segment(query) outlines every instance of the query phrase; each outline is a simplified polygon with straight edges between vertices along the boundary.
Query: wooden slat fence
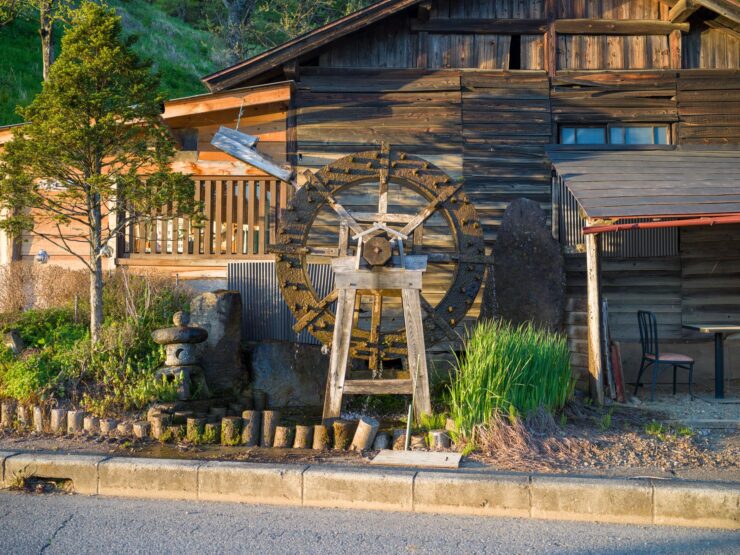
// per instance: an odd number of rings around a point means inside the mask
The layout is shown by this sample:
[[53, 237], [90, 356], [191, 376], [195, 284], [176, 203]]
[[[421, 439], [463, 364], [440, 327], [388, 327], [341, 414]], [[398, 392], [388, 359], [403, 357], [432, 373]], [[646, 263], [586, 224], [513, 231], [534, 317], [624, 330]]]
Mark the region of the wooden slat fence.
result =
[[264, 258], [267, 254], [268, 246], [276, 236], [280, 211], [287, 203], [289, 185], [273, 178], [262, 178], [231, 176], [193, 176], [195, 199], [204, 202], [205, 221], [198, 227], [186, 217], [175, 217], [175, 206], [169, 203], [154, 213], [151, 221], [130, 225], [125, 234], [123, 248], [124, 257], [171, 257], [175, 255], [208, 258]]

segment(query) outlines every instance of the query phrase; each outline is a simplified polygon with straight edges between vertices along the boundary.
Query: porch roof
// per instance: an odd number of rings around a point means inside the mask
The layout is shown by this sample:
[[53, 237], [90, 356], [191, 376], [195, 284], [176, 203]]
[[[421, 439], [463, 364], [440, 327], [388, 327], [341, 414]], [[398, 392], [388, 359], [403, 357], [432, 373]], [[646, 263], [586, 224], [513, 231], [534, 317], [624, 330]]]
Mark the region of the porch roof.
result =
[[726, 217], [740, 215], [740, 150], [718, 150], [692, 149], [684, 148], [645, 150], [575, 150], [555, 148], [547, 151], [556, 173], [576, 199], [587, 220], [618, 220], [624, 218], [665, 218], [676, 219], [675, 225], [681, 225], [680, 218]]

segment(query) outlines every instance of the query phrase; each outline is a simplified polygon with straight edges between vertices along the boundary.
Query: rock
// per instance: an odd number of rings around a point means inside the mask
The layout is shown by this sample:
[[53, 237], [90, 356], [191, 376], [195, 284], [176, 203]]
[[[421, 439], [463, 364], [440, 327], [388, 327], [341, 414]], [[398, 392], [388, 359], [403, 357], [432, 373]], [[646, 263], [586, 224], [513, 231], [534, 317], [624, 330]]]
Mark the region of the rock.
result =
[[17, 356], [21, 354], [26, 347], [25, 343], [17, 330], [10, 330], [3, 335], [3, 344], [9, 349]]
[[255, 408], [259, 408], [258, 391], [268, 391], [267, 404], [269, 408], [301, 407], [316, 407], [322, 405], [327, 374], [328, 358], [322, 354], [319, 346], [277, 341], [262, 341], [251, 351], [251, 372], [255, 398]]
[[537, 202], [527, 199], [516, 199], [506, 209], [501, 225], [498, 229], [496, 243], [494, 248], [493, 283], [495, 290], [495, 307], [499, 316], [515, 325], [526, 322], [531, 322], [538, 326], [553, 330], [559, 329], [562, 323], [565, 299], [565, 279], [564, 262], [559, 243], [554, 239], [546, 222], [546, 215]]
[[207, 340], [197, 345], [197, 351], [209, 390], [213, 395], [231, 394], [241, 391], [248, 378], [245, 365], [242, 358], [241, 342], [242, 306], [240, 294], [236, 291], [218, 290], [213, 292], [206, 292], [193, 299], [191, 303], [191, 325], [203, 328], [208, 332]]

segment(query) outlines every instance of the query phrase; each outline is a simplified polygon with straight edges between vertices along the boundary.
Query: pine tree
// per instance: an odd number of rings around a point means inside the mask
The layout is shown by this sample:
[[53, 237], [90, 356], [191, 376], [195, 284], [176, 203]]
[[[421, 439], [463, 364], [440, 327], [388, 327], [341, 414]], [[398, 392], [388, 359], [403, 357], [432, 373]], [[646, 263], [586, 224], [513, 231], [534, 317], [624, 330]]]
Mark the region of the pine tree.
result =
[[126, 227], [145, 218], [166, 203], [172, 202], [180, 214], [198, 219], [200, 207], [194, 200], [194, 185], [188, 176], [171, 171], [169, 163], [174, 153], [173, 140], [160, 118], [162, 98], [158, 92], [159, 79], [151, 70], [151, 62], [140, 61], [131, 49], [132, 39], [123, 39], [120, 19], [112, 9], [87, 1], [72, 13], [71, 24], [62, 41], [61, 52], [40, 92], [28, 107], [17, 110], [28, 124], [18, 127], [0, 157], [0, 207], [9, 209], [11, 215], [0, 222], [0, 226], [14, 236], [26, 231], [40, 236], [81, 260], [90, 271], [90, 328], [93, 341], [97, 340], [103, 320], [103, 279], [102, 258], [111, 254], [110, 245]]

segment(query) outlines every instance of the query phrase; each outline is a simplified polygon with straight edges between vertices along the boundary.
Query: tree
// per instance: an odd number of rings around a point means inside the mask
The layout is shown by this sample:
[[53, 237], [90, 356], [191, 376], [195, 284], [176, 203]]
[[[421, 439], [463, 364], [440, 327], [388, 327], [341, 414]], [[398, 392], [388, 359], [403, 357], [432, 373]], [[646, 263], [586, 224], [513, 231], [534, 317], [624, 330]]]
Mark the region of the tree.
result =
[[240, 61], [246, 57], [247, 49], [247, 45], [245, 39], [245, 30], [249, 22], [255, 7], [257, 0], [221, 0], [226, 12], [222, 18], [222, 27], [225, 40], [229, 49], [229, 56], [232, 63]]
[[171, 171], [169, 163], [174, 153], [172, 138], [160, 118], [162, 97], [158, 94], [158, 77], [151, 72], [151, 64], [138, 59], [131, 49], [133, 39], [123, 40], [120, 19], [112, 9], [85, 1], [72, 15], [71, 24], [62, 40], [61, 53], [41, 91], [27, 108], [19, 108], [19, 114], [29, 123], [16, 129], [0, 158], [0, 207], [11, 209], [11, 215], [0, 224], [12, 237], [26, 231], [42, 237], [82, 261], [90, 272], [90, 324], [92, 340], [97, 341], [103, 320], [103, 275], [101, 258], [110, 254], [109, 244], [131, 223], [145, 219], [165, 203], [172, 202], [180, 214], [199, 219], [200, 207], [194, 200], [194, 185], [188, 176]]

